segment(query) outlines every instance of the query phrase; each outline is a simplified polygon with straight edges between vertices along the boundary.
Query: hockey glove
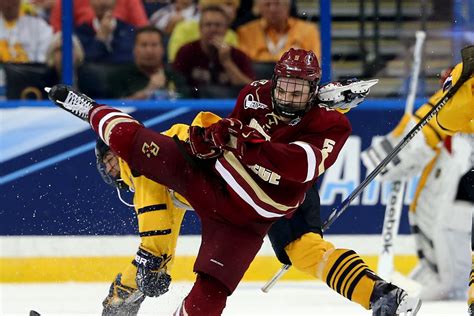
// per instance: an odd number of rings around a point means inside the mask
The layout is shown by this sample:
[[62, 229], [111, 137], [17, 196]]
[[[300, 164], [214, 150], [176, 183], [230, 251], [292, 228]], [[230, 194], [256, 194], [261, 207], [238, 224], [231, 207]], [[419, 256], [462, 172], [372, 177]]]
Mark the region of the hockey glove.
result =
[[140, 247], [135, 257], [134, 263], [137, 267], [136, 281], [138, 289], [146, 295], [146, 296], [155, 297], [159, 296], [165, 293], [169, 290], [169, 286], [171, 282], [171, 277], [167, 273], [165, 268], [167, 263], [171, 260], [171, 256], [164, 255], [160, 257], [155, 256], [141, 248]]
[[246, 144], [251, 143], [255, 144], [265, 142], [265, 137], [255, 129], [243, 124], [240, 120], [233, 118], [227, 118], [221, 120], [205, 129], [205, 139], [214, 144], [218, 148], [232, 152], [240, 159], [243, 155], [245, 150]]
[[338, 82], [332, 82], [325, 85], [321, 86], [318, 92], [318, 98], [321, 104], [332, 109], [338, 109], [343, 111], [347, 111], [359, 105], [365, 98], [368, 94], [371, 86], [375, 85], [378, 81], [377, 79], [366, 81], [359, 80], [354, 78]]
[[[380, 175], [380, 179], [392, 181], [411, 178], [423, 169], [426, 165], [435, 155], [435, 151], [428, 145], [422, 131], [413, 137], [406, 145], [387, 165], [382, 171]], [[415, 122], [410, 115], [405, 115], [400, 122], [396, 129], [386, 136], [374, 139], [372, 145], [361, 153], [361, 160], [369, 171], [375, 169], [389, 153], [391, 153], [404, 136], [415, 124]]]
[[116, 278], [110, 287], [108, 296], [105, 299], [102, 304], [103, 308], [102, 316], [132, 315], [137, 315], [139, 309], [141, 304], [145, 298], [138, 290], [124, 285], [121, 282], [121, 274], [118, 274]]
[[191, 153], [191, 155], [201, 159], [209, 159], [214, 158], [220, 155], [223, 152], [218, 148], [211, 142], [207, 141], [204, 136], [205, 130], [204, 128], [197, 126], [189, 126], [189, 138], [188, 142]]

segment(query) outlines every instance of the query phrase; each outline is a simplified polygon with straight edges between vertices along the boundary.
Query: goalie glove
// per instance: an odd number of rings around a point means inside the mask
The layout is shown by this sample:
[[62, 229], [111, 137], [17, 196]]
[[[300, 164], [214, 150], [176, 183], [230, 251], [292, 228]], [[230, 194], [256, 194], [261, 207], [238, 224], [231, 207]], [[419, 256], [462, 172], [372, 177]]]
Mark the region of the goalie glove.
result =
[[[393, 181], [411, 178], [423, 169], [429, 161], [433, 159], [436, 153], [427, 143], [423, 133], [419, 131], [406, 145], [387, 165], [381, 172], [379, 176], [383, 180]], [[408, 131], [412, 129], [416, 124], [412, 116], [408, 114], [404, 116], [397, 127], [393, 131], [377, 140], [374, 140], [372, 145], [361, 153], [361, 159], [366, 168], [370, 171], [376, 168], [388, 154], [392, 152], [399, 142], [401, 141]]]
[[226, 118], [219, 121], [205, 129], [205, 139], [214, 144], [218, 148], [232, 152], [238, 157], [242, 159], [247, 143], [260, 143], [266, 141], [263, 135], [255, 129], [243, 124], [240, 120], [233, 118]]
[[354, 78], [338, 82], [332, 82], [320, 87], [317, 96], [320, 104], [332, 109], [338, 109], [346, 111], [359, 105], [365, 98], [368, 94], [372, 86], [378, 83], [378, 79], [364, 81]]
[[136, 281], [138, 289], [146, 296], [155, 297], [159, 296], [165, 293], [169, 290], [169, 286], [171, 282], [171, 278], [165, 269], [167, 263], [171, 260], [171, 256], [165, 255], [158, 257], [141, 248], [140, 247], [133, 262], [137, 269]]

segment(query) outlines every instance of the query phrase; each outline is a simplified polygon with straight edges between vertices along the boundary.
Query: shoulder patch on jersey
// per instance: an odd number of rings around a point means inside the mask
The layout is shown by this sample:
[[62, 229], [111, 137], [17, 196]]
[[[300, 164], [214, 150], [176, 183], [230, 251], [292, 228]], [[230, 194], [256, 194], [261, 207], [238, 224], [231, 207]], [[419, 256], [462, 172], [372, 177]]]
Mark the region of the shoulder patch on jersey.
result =
[[266, 104], [256, 101], [253, 95], [252, 94], [248, 94], [245, 98], [244, 105], [244, 109], [267, 109], [268, 107]]
[[447, 78], [446, 79], [443, 84], [443, 92], [444, 92], [448, 90], [452, 87], [452, 75], [451, 75]]
[[294, 119], [289, 122], [288, 125], [293, 126], [297, 125], [301, 120], [301, 117], [298, 117]]

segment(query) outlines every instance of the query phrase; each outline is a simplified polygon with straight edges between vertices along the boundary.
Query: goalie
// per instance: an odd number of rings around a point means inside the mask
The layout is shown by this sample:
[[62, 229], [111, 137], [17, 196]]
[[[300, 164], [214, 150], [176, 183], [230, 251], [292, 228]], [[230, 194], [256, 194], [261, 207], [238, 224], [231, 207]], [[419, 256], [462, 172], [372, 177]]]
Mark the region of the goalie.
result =
[[[469, 272], [471, 261], [470, 255], [472, 212], [474, 205], [472, 169], [473, 168], [474, 142], [472, 136], [474, 129], [474, 112], [473, 101], [474, 81], [471, 77], [440, 111], [437, 117], [430, 120], [427, 124], [387, 166], [381, 173], [382, 180], [398, 180], [409, 178], [421, 171], [420, 180], [416, 191], [414, 200], [410, 206], [409, 218], [417, 249], [419, 263], [409, 276], [422, 285], [421, 298], [427, 300], [444, 300], [465, 299], [467, 287], [465, 280]], [[444, 81], [443, 88], [431, 97], [429, 101], [416, 111], [415, 115], [405, 114], [396, 128], [386, 136], [376, 142], [362, 154], [362, 160], [369, 170], [378, 165], [381, 161], [416, 123], [429, 112], [434, 105], [460, 76], [462, 65], [458, 64]], [[472, 304], [472, 295], [468, 304]], [[453, 132], [462, 132], [454, 135]]]

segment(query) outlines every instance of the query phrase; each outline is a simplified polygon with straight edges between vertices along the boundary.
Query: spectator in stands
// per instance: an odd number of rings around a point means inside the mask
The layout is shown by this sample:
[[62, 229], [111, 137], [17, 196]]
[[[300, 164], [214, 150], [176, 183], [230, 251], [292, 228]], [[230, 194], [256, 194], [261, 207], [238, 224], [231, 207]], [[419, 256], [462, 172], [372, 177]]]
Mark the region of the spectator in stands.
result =
[[[59, 83], [62, 73], [62, 32], [58, 32], [54, 34], [52, 42], [48, 48], [46, 58], [46, 62], [48, 66], [52, 70], [51, 73], [52, 82]], [[73, 65], [75, 70], [83, 63], [84, 59], [84, 51], [82, 46], [79, 40], [75, 35], [72, 39], [73, 47]], [[77, 79], [74, 73], [74, 86], [76, 83]]]
[[157, 11], [169, 4], [169, 0], [142, 0], [143, 5], [145, 9], [146, 14], [149, 18]]
[[[194, 20], [190, 21], [185, 21], [178, 23], [171, 34], [168, 44], [168, 59], [170, 62], [174, 61], [176, 54], [181, 47], [186, 44], [196, 40], [199, 38], [199, 22]], [[240, 5], [240, 0], [199, 0], [199, 10], [202, 10], [208, 6], [212, 5], [215, 6], [219, 6], [227, 13], [229, 25], [235, 19], [237, 10]], [[237, 35], [232, 29], [228, 29], [225, 35], [224, 39], [226, 43], [235, 47], [237, 46]]]
[[[137, 27], [148, 25], [148, 19], [143, 5], [142, 0], [117, 0], [117, 2], [113, 12], [113, 16], [120, 20]], [[74, 27], [85, 23], [91, 23], [95, 16], [94, 11], [90, 4], [91, 0], [67, 0], [69, 1], [73, 1], [73, 11]], [[61, 31], [61, 0], [57, 0], [51, 11], [50, 24], [52, 25], [54, 32]]]
[[261, 18], [247, 23], [239, 27], [237, 31], [238, 36], [239, 48], [247, 53], [253, 61], [262, 62], [276, 62], [281, 56], [286, 51], [290, 48], [300, 48], [314, 51], [320, 59], [321, 54], [319, 32], [315, 24], [301, 20], [296, 18], [290, 17], [290, 0], [257, 0], [258, 11], [261, 13]]
[[[234, 21], [231, 26], [234, 29], [238, 29], [242, 25], [256, 19], [260, 16], [258, 5], [252, 0], [248, 1], [242, 1], [240, 6], [237, 12], [237, 17]], [[296, 4], [296, 0], [290, 0], [290, 16], [297, 17], [298, 13]]]
[[22, 2], [23, 10], [26, 14], [27, 14], [40, 17], [49, 23], [50, 14], [51, 10], [55, 3], [55, 0], [26, 0]]
[[199, 11], [197, 5], [191, 0], [174, 0], [174, 1], [156, 12], [151, 16], [150, 20], [150, 24], [154, 25], [161, 31], [168, 36], [171, 33], [178, 22], [189, 20], [198, 20], [199, 16]]
[[219, 6], [208, 6], [202, 10], [199, 24], [201, 37], [197, 40], [185, 45], [179, 50], [173, 65], [175, 70], [181, 73], [186, 79], [195, 97], [200, 97], [199, 89], [208, 85], [216, 85], [224, 87], [230, 87], [235, 86], [240, 87], [245, 85], [252, 81], [254, 77], [251, 61], [243, 52], [225, 43], [224, 37], [229, 27], [229, 19], [225, 11]]
[[180, 89], [185, 86], [184, 79], [168, 71], [164, 65], [164, 48], [162, 44], [162, 36], [159, 30], [153, 26], [146, 26], [137, 30], [135, 40], [133, 52], [134, 56], [134, 64], [124, 67], [111, 76], [109, 88], [112, 94], [110, 97], [114, 98], [141, 99], [166, 99], [186, 96], [186, 92]]
[[134, 27], [120, 19], [113, 16], [113, 11], [116, 5], [116, 0], [90, 0], [91, 6], [95, 14], [95, 18], [89, 23], [85, 23], [76, 27], [75, 31], [85, 50], [85, 58], [86, 62], [99, 62], [120, 63], [133, 62], [133, 57], [132, 53], [134, 34]]
[[33, 62], [45, 62], [47, 49], [51, 41], [52, 35], [52, 29], [42, 18], [20, 14], [20, 4], [21, 0], [0, 0], [0, 62], [26, 63]]

